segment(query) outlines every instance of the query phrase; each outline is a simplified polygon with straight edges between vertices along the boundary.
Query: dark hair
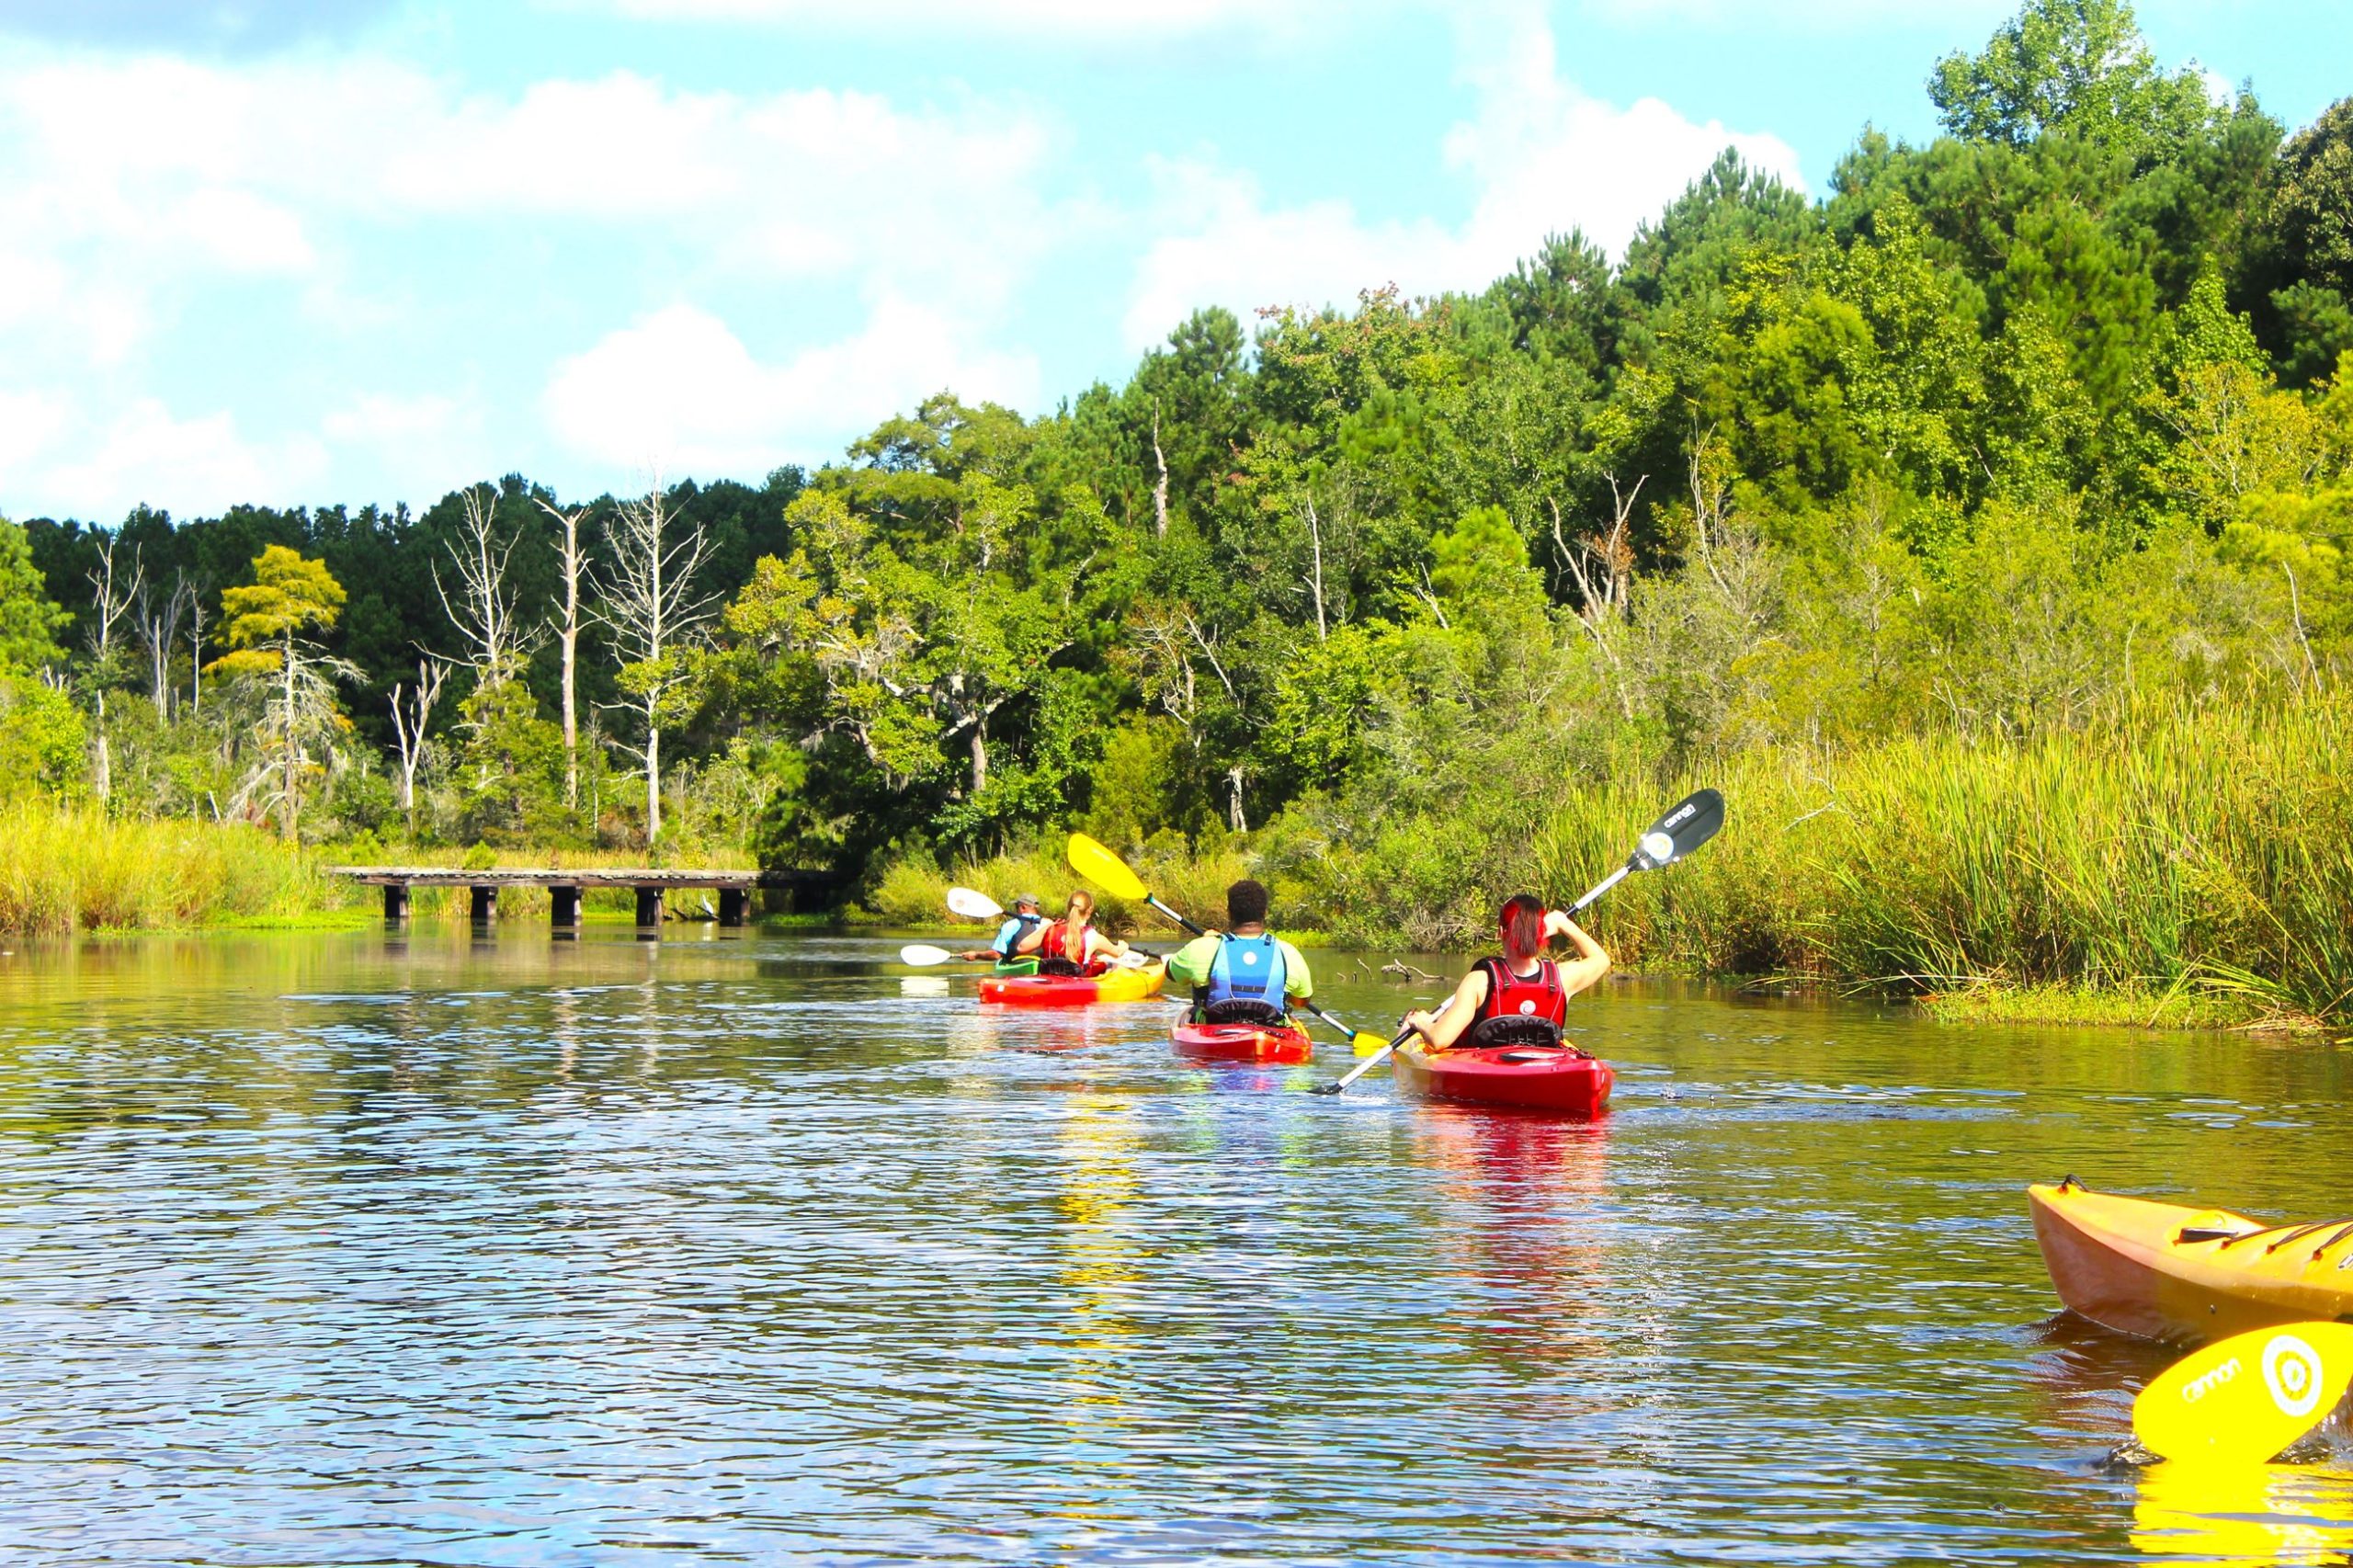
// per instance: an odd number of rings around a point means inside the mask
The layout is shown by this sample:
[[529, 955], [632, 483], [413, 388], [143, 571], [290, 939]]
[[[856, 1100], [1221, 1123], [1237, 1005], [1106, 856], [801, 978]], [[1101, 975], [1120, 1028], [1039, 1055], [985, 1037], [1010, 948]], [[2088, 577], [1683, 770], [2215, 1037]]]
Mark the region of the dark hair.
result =
[[1546, 909], [1542, 901], [1533, 894], [1520, 893], [1505, 902], [1499, 915], [1500, 938], [1506, 957], [1516, 963], [1537, 954], [1543, 947]]
[[1233, 884], [1227, 892], [1227, 914], [1231, 926], [1264, 923], [1268, 905], [1268, 891], [1257, 881], [1245, 879]]

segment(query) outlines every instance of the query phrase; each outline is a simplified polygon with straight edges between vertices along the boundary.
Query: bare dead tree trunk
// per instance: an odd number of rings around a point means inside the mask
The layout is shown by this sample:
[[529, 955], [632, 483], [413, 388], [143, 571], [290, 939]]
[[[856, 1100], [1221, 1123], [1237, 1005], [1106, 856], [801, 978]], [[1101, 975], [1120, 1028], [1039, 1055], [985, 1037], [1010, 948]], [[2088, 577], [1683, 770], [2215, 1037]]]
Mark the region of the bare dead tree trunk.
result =
[[1155, 531], [1157, 537], [1165, 538], [1168, 523], [1167, 504], [1170, 483], [1169, 472], [1160, 442], [1160, 415], [1158, 403], [1155, 399], [1153, 432], [1153, 449], [1157, 470], [1157, 477], [1154, 492]]
[[1328, 641], [1324, 586], [1323, 558], [1320, 532], [1320, 520], [1312, 496], [1306, 499], [1305, 507], [1311, 539], [1313, 565], [1310, 582], [1319, 642]]
[[281, 667], [284, 678], [284, 699], [290, 719], [290, 731], [285, 753], [284, 836], [290, 844], [298, 839], [299, 785], [299, 764], [301, 755], [301, 748], [294, 742], [290, 716], [296, 711], [297, 693], [296, 686], [297, 653], [290, 634], [281, 652]]
[[510, 558], [520, 538], [520, 530], [501, 539], [496, 523], [497, 492], [484, 483], [460, 492], [461, 521], [458, 536], [445, 546], [451, 559], [454, 585], [444, 584], [438, 561], [433, 564], [436, 590], [453, 627], [471, 647], [468, 662], [475, 667], [481, 687], [496, 686], [517, 674], [527, 648], [507, 576]]
[[677, 663], [708, 612], [712, 598], [694, 597], [694, 578], [708, 551], [708, 537], [699, 521], [680, 539], [670, 540], [671, 517], [658, 475], [645, 496], [621, 504], [608, 538], [615, 558], [609, 576], [603, 581], [595, 618], [611, 629], [623, 663], [625, 684], [635, 687], [636, 695], [626, 705], [642, 715], [645, 736], [640, 753], [645, 767], [647, 842], [660, 833], [660, 732], [665, 714], [688, 676]]
[[1244, 812], [1243, 793], [1245, 769], [1241, 764], [1237, 763], [1228, 768], [1230, 825], [1235, 833], [1247, 833], [1248, 825]]
[[562, 621], [557, 630], [562, 665], [562, 722], [566, 758], [566, 806], [576, 811], [578, 803], [578, 731], [576, 699], [577, 651], [582, 612], [581, 586], [587, 561], [580, 547], [579, 528], [585, 508], [561, 511], [542, 499], [539, 505], [563, 526], [563, 543], [559, 561], [564, 593]]
[[176, 576], [172, 591], [159, 601], [153, 596], [152, 585], [142, 584], [139, 592], [135, 620], [141, 643], [148, 656], [152, 701], [159, 721], [169, 721], [172, 694], [167, 670], [179, 621], [194, 594], [184, 574]]
[[402, 768], [402, 805], [413, 837], [415, 832], [415, 777], [423, 756], [429, 716], [447, 678], [448, 665], [427, 655], [418, 660], [418, 679], [414, 689], [397, 682], [390, 697]]
[[189, 585], [188, 610], [191, 643], [191, 713], [201, 714], [201, 652], [205, 616], [203, 594], [192, 582]]
[[118, 573], [116, 556], [119, 535], [102, 533], [98, 563], [88, 574], [97, 618], [88, 637], [94, 665], [92, 685], [95, 710], [94, 789], [102, 808], [109, 802], [111, 791], [111, 760], [106, 701], [108, 682], [113, 678], [118, 630], [143, 586], [143, 566], [135, 549], [131, 573], [126, 583]]
[[1629, 606], [1632, 562], [1630, 536], [1631, 512], [1648, 475], [1638, 477], [1630, 490], [1622, 487], [1614, 472], [1606, 474], [1613, 494], [1613, 518], [1608, 534], [1597, 543], [1592, 538], [1581, 538], [1572, 545], [1565, 538], [1558, 503], [1551, 503], [1555, 550], [1576, 582], [1581, 603], [1579, 619], [1608, 663], [1624, 717], [1632, 718], [1634, 704], [1612, 637], [1604, 628], [1624, 619]]

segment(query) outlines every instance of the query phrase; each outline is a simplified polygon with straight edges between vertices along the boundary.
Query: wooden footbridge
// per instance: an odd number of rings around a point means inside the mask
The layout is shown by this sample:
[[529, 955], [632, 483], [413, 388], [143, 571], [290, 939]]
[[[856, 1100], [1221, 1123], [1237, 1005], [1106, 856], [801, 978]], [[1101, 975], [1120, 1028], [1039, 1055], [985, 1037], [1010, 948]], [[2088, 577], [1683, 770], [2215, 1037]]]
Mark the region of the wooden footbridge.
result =
[[830, 892], [839, 882], [831, 873], [791, 869], [768, 871], [645, 868], [467, 869], [402, 867], [331, 867], [328, 873], [382, 889], [384, 917], [388, 923], [401, 924], [409, 918], [412, 889], [422, 887], [462, 887], [471, 890], [470, 916], [479, 924], [494, 919], [498, 892], [506, 888], [546, 888], [551, 895], [551, 926], [558, 930], [574, 930], [582, 924], [582, 894], [588, 889], [627, 888], [636, 894], [636, 925], [642, 929], [657, 929], [664, 920], [665, 896], [674, 892], [700, 891], [718, 893], [717, 924], [737, 928], [748, 923], [752, 893], [764, 890], [781, 890], [792, 894]]

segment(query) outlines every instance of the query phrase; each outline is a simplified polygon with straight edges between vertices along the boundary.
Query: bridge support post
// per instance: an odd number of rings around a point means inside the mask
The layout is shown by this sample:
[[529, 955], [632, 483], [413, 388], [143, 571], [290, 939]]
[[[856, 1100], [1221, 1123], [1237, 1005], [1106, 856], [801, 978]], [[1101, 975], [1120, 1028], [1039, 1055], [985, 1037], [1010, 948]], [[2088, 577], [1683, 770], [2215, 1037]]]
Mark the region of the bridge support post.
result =
[[658, 929], [662, 923], [664, 912], [664, 889], [660, 887], [641, 887], [636, 888], [636, 925], [642, 930], [651, 927]]
[[719, 925], [723, 927], [743, 927], [748, 923], [748, 891], [738, 888], [722, 888], [719, 894]]
[[477, 925], [486, 925], [495, 917], [497, 889], [495, 885], [475, 884], [471, 889], [471, 920]]
[[560, 930], [574, 930], [582, 924], [582, 890], [576, 886], [555, 885], [551, 887], [551, 926]]
[[386, 925], [405, 925], [410, 914], [410, 890], [406, 883], [387, 883], [382, 886], [383, 914]]

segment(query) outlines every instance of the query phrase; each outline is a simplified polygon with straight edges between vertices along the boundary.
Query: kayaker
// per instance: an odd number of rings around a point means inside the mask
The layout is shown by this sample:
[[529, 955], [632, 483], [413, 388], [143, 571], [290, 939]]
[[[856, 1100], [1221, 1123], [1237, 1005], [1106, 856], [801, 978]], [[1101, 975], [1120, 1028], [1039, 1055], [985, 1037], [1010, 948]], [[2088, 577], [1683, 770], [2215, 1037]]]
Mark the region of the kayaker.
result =
[[[1612, 967], [1608, 953], [1563, 912], [1549, 911], [1536, 896], [1521, 892], [1506, 901], [1498, 919], [1502, 956], [1484, 959], [1469, 971], [1441, 1010], [1408, 1012], [1401, 1022], [1423, 1035], [1432, 1047], [1559, 1044], [1570, 997], [1597, 983]], [[1559, 965], [1542, 954], [1547, 942], [1556, 937], [1567, 938], [1578, 956]]]
[[1035, 893], [1025, 893], [1017, 898], [1013, 913], [1004, 921], [988, 949], [961, 952], [958, 957], [966, 961], [995, 960], [1002, 967], [1018, 963], [1034, 950], [1036, 943], [1033, 934], [1046, 923], [1041, 912], [1041, 900]]
[[1070, 894], [1063, 919], [1040, 926], [1029, 950], [1037, 956], [1040, 975], [1099, 975], [1116, 960], [1129, 956], [1128, 945], [1106, 937], [1091, 926], [1095, 906], [1092, 894], [1082, 888]]
[[1232, 885], [1227, 892], [1228, 931], [1213, 931], [1187, 944], [1167, 959], [1167, 980], [1193, 987], [1193, 1021], [1199, 1023], [1257, 1023], [1279, 1026], [1289, 1021], [1287, 999], [1308, 1000], [1313, 994], [1312, 974], [1297, 949], [1267, 930], [1267, 890], [1256, 881], [1245, 879]]

